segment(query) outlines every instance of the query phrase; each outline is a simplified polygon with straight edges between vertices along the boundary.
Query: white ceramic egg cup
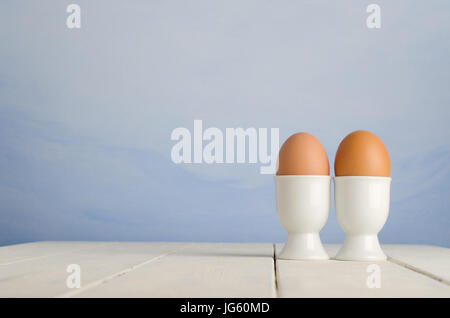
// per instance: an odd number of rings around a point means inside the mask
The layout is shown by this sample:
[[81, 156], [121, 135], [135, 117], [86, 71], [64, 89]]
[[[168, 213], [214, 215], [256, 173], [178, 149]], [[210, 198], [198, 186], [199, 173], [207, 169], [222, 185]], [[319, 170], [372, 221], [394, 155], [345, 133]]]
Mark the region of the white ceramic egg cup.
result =
[[338, 222], [346, 234], [346, 237], [343, 245], [335, 258], [339, 260], [361, 261], [386, 260], [386, 256], [382, 250], [377, 235], [384, 225], [388, 217], [389, 209], [391, 177], [352, 176], [334, 177], [335, 191], [335, 207]]
[[288, 231], [288, 237], [283, 249], [277, 257], [281, 259], [304, 260], [325, 260], [330, 258], [324, 249], [320, 239], [319, 233], [327, 221], [330, 207], [330, 195], [331, 177], [319, 175], [282, 175], [280, 176], [275, 176], [276, 200], [278, 215], [281, 224]]

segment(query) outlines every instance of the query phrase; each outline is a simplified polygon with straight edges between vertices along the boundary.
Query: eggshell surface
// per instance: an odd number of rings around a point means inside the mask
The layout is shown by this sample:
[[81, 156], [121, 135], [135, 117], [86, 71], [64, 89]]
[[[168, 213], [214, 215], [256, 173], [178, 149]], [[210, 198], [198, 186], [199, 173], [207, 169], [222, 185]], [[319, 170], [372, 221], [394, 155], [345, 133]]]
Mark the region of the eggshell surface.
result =
[[358, 130], [349, 134], [341, 141], [336, 154], [334, 166], [336, 176], [371, 176], [390, 177], [390, 158], [387, 150], [381, 139], [371, 132], [362, 130]]
[[291, 136], [285, 141], [280, 150], [278, 160], [277, 175], [329, 175], [329, 161], [325, 150], [319, 140], [312, 135], [304, 132], [300, 132]]

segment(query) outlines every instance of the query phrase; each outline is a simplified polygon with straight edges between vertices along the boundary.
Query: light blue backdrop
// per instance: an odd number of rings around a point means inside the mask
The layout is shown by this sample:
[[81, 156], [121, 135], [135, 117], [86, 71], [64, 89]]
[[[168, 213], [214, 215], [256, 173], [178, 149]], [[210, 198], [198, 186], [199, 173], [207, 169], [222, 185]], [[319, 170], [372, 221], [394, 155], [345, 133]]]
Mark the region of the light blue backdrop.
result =
[[[171, 132], [176, 127], [193, 128], [193, 119], [202, 119], [205, 127], [273, 127], [280, 128], [280, 142], [296, 131], [309, 131], [323, 142], [332, 165], [339, 140], [355, 129], [369, 129], [384, 141], [391, 155], [393, 177], [390, 217], [380, 236], [382, 243], [423, 243], [450, 246], [450, 169], [450, 86], [450, 1], [375, 1], [381, 6], [382, 28], [376, 31], [366, 28], [366, 1], [275, 1], [264, 0], [226, 1], [106, 1], [1, 1], [0, 10], [0, 244], [39, 240], [283, 241], [286, 233], [277, 221], [272, 175], [259, 175], [259, 164], [231, 165], [176, 165], [170, 160]], [[344, 236], [331, 209], [328, 223], [321, 233], [324, 242], [342, 242]], [[66, 27], [66, 6], [74, 2], [81, 6], [81, 30], [71, 30]]]

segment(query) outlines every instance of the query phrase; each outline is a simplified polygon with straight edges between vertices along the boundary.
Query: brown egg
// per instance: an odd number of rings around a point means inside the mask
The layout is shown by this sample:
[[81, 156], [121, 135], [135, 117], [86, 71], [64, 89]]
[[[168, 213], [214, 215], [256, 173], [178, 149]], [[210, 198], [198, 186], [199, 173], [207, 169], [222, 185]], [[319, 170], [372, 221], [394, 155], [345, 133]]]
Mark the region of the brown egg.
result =
[[336, 176], [377, 176], [388, 177], [390, 174], [390, 160], [388, 152], [384, 144], [377, 136], [370, 132], [361, 130], [350, 133], [343, 139], [338, 148], [336, 155], [334, 167]]
[[325, 150], [319, 140], [310, 134], [302, 132], [303, 133], [297, 133], [289, 137], [284, 143], [280, 149], [277, 166], [277, 175], [329, 175], [329, 161]]

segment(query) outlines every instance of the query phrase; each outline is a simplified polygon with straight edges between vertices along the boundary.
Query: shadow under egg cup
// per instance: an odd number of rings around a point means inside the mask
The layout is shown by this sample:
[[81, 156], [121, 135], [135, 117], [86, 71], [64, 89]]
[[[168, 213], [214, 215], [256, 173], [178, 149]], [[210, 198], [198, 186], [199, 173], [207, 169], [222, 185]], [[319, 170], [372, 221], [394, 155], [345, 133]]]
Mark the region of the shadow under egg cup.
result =
[[330, 195], [331, 177], [326, 175], [278, 175], [274, 177], [275, 181], [277, 211], [279, 220], [282, 225], [288, 232], [288, 237], [283, 249], [277, 257], [281, 259], [306, 260], [327, 260], [329, 257], [322, 244], [320, 238], [319, 233], [327, 221], [330, 207]]
[[386, 260], [387, 258], [382, 250], [377, 236], [379, 232], [383, 227], [388, 217], [389, 210], [391, 177], [355, 176], [343, 176], [334, 178], [335, 190], [335, 207], [338, 222], [346, 234], [345, 240], [335, 259], [340, 260], [359, 261]]

